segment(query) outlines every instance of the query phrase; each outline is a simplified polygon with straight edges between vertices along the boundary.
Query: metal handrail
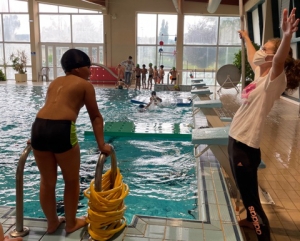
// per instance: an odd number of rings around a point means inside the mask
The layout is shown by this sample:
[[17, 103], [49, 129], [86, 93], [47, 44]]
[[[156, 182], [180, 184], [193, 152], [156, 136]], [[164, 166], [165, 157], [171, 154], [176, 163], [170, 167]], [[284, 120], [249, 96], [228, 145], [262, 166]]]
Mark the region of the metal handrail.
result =
[[[24, 169], [27, 158], [32, 149], [31, 144], [28, 144], [24, 150], [21, 155], [17, 166], [16, 177], [16, 228], [11, 231], [10, 234], [13, 237], [23, 237], [27, 235], [30, 231], [29, 227], [24, 226], [24, 216], [23, 197], [24, 191], [23, 187], [24, 181]], [[95, 177], [95, 190], [99, 192], [102, 188], [102, 173], [104, 164], [107, 157], [105, 154], [101, 154], [99, 158], [96, 166]], [[117, 163], [115, 151], [113, 146], [111, 144], [112, 151], [110, 155], [111, 159], [111, 170], [112, 172], [110, 177], [111, 181], [111, 187], [112, 189], [117, 175]]]
[[23, 196], [24, 170], [25, 163], [30, 152], [31, 152], [32, 148], [30, 144], [28, 144], [22, 153], [17, 166], [16, 177], [16, 228], [9, 233], [13, 237], [23, 237], [27, 235], [29, 233], [30, 229], [27, 227], [23, 226]]
[[[99, 192], [102, 191], [102, 173], [104, 164], [107, 157], [105, 154], [101, 154], [99, 157], [96, 167], [95, 176], [95, 191]], [[110, 178], [110, 188], [112, 189], [114, 185], [115, 180], [117, 175], [117, 163], [115, 151], [113, 146], [111, 145], [110, 145], [112, 150], [110, 155], [111, 159], [111, 173], [112, 171]]]

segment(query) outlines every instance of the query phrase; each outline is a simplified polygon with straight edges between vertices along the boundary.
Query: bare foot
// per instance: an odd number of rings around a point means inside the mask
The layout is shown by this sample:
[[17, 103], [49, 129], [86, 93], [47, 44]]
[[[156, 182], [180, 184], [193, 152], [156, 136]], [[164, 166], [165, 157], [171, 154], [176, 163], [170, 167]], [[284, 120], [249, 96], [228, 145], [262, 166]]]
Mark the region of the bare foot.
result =
[[61, 223], [65, 221], [65, 217], [59, 217], [55, 223], [48, 223], [47, 233], [51, 234], [52, 233], [53, 233], [57, 230]]
[[85, 222], [86, 218], [86, 217], [83, 216], [83, 217], [76, 218], [76, 222], [75, 226], [71, 227], [68, 227], [66, 223], [66, 225], [65, 229], [66, 233], [71, 233], [87, 225], [86, 220]]
[[252, 223], [246, 219], [241, 219], [243, 220], [238, 221], [239, 226], [241, 227], [245, 227], [251, 229], [255, 229]]
[[19, 237], [15, 238], [10, 238], [9, 236], [5, 236], [3, 240], [4, 241], [23, 241], [23, 238]]

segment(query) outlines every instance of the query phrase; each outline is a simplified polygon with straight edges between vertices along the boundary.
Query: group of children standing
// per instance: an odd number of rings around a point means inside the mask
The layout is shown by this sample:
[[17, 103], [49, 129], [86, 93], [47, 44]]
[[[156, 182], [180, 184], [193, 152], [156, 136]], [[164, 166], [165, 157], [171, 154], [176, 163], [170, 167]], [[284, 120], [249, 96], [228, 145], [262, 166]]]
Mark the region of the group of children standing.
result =
[[[149, 67], [147, 70], [145, 64], [142, 65], [142, 69], [138, 63], [136, 66], [133, 70], [133, 74], [134, 73], [136, 78], [135, 85], [135, 90], [140, 90], [141, 86], [141, 81], [142, 83], [142, 89], [152, 89], [152, 81], [153, 79], [155, 84], [163, 84], [165, 72], [164, 69], [164, 65], [160, 65], [160, 67], [158, 71], [157, 66], [152, 67], [152, 63], [149, 63]], [[120, 63], [117, 68], [118, 74], [118, 80], [116, 84], [116, 88], [121, 89], [125, 88], [123, 87], [129, 88], [130, 84], [131, 83], [128, 84], [123, 82], [124, 74], [124, 69], [123, 67]], [[177, 73], [175, 67], [173, 67], [170, 71], [171, 77], [170, 75], [171, 83], [172, 84], [176, 84], [177, 77], [176, 79]], [[148, 80], [146, 77], [147, 73], [148, 75]]]

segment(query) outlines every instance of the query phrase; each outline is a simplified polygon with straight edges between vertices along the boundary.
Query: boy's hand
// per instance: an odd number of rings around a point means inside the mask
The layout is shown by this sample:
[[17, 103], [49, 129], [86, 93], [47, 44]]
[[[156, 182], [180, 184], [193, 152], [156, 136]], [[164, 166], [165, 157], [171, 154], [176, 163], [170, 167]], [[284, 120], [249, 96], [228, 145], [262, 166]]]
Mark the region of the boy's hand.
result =
[[108, 156], [111, 154], [112, 150], [112, 148], [110, 144], [105, 144], [101, 147], [103, 148], [100, 148], [101, 153], [102, 153]]

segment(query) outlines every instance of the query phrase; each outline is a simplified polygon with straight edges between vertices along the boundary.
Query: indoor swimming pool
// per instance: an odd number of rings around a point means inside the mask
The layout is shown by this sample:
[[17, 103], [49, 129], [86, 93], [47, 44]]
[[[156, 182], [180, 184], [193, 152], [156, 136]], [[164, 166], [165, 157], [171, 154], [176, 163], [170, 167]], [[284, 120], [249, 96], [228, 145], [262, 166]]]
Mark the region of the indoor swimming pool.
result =
[[[172, 218], [197, 219], [197, 193], [196, 195], [197, 185], [195, 174], [195, 162], [193, 156], [193, 147], [190, 141], [186, 139], [180, 139], [168, 140], [160, 138], [135, 139], [127, 137], [113, 137], [105, 136], [106, 141], [115, 147], [118, 165], [123, 176], [123, 181], [129, 185], [130, 193], [125, 202], [127, 209], [125, 216], [129, 223], [135, 214]], [[1, 160], [0, 191], [0, 205], [15, 206], [15, 172], [19, 157], [26, 145], [26, 141], [30, 138], [30, 128], [37, 112], [44, 103], [47, 86], [2, 85], [0, 89], [1, 110], [2, 116], [0, 133], [2, 138], [0, 156]], [[138, 111], [138, 105], [131, 103], [131, 99], [138, 95], [150, 96], [150, 91], [119, 90], [96, 88], [98, 105], [105, 121], [116, 122], [159, 123], [181, 123], [187, 126], [192, 123], [191, 107], [179, 107], [169, 106], [142, 113]], [[86, 215], [87, 199], [83, 196], [82, 191], [89, 186], [90, 181], [94, 177], [96, 162], [99, 156], [93, 136], [85, 136], [84, 132], [92, 129], [87, 111], [84, 106], [79, 115], [76, 125], [81, 151], [81, 189], [78, 210], [78, 215]], [[39, 174], [31, 153], [26, 163], [24, 175], [24, 215], [30, 217], [44, 217], [39, 204]], [[62, 201], [64, 185], [61, 174], [59, 175], [57, 189], [57, 212], [63, 215], [64, 210]], [[157, 92], [158, 96], [168, 103], [178, 96], [175, 92]], [[181, 93], [180, 98], [189, 98], [188, 93]], [[105, 165], [105, 170], [111, 167], [109, 161]]]

